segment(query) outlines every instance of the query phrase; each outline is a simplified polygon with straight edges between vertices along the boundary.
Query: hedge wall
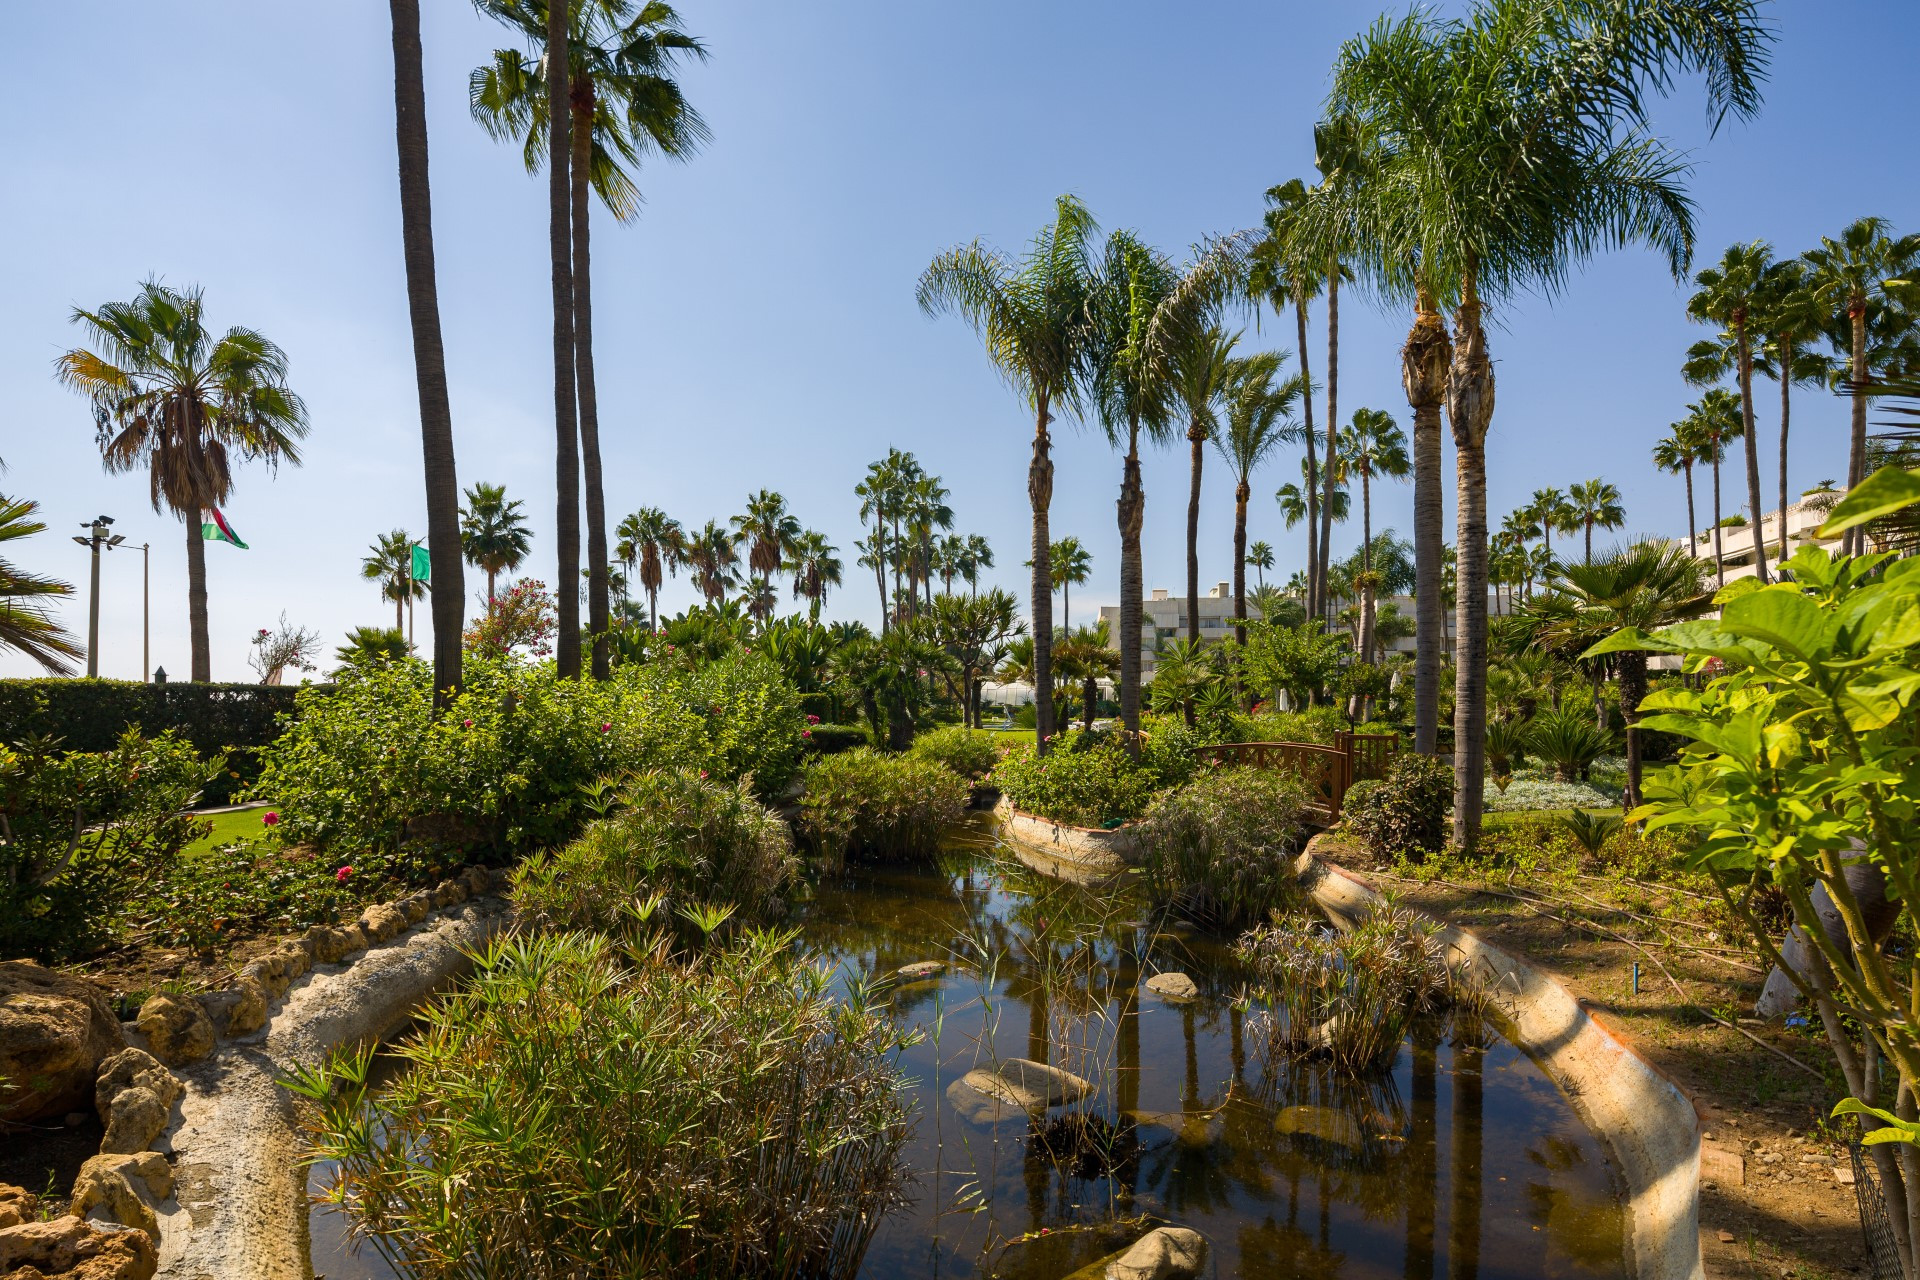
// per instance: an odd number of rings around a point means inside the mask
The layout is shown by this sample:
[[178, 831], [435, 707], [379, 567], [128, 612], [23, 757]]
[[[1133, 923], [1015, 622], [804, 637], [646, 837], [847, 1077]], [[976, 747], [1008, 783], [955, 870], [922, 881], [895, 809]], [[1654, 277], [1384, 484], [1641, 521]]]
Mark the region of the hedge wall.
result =
[[205, 755], [228, 750], [230, 776], [216, 780], [203, 795], [203, 804], [223, 804], [258, 773], [256, 750], [280, 736], [282, 716], [294, 715], [297, 687], [250, 684], [145, 683], [102, 679], [0, 679], [0, 741], [12, 743], [34, 736], [56, 737], [65, 751], [98, 752], [110, 749], [127, 727], [136, 726], [151, 736], [171, 729]]

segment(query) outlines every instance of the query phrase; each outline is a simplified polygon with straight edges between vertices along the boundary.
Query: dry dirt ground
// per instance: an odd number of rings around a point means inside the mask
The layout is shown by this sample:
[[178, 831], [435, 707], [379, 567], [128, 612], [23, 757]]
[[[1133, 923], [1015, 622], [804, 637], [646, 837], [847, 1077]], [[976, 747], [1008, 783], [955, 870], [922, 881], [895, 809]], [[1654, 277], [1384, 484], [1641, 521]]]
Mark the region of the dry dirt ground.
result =
[[[1591, 1012], [1679, 1085], [1696, 1102], [1705, 1135], [1700, 1213], [1706, 1274], [1713, 1280], [1784, 1277], [1819, 1279], [1870, 1275], [1857, 1209], [1847, 1148], [1825, 1116], [1845, 1090], [1816, 1032], [1761, 1022], [1750, 1013], [1763, 977], [1754, 956], [1719, 922], [1717, 908], [1680, 890], [1618, 876], [1561, 876], [1546, 884], [1446, 872], [1447, 880], [1427, 883], [1390, 873], [1353, 841], [1324, 846], [1322, 853], [1403, 902], [1466, 928], [1556, 976]], [[1711, 1015], [1738, 1018], [1738, 1031]]]

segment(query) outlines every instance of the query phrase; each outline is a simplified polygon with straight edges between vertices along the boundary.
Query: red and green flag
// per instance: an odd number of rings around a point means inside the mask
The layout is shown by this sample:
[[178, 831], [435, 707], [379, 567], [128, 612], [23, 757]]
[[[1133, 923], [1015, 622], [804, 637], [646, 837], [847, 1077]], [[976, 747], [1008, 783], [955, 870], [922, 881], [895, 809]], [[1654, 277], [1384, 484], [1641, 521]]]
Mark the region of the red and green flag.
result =
[[205, 540], [226, 542], [244, 550], [249, 549], [247, 544], [239, 537], [224, 515], [216, 508], [202, 508], [202, 533]]

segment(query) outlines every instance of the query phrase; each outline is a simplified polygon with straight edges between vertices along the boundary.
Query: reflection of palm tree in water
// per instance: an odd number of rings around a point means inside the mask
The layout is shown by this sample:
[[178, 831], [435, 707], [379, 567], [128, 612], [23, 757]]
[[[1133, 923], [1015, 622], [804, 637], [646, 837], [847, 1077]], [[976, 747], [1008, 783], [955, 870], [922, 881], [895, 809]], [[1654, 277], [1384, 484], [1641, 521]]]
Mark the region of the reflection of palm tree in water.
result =
[[1483, 1062], [1487, 1033], [1480, 1018], [1463, 1009], [1455, 1015], [1452, 1054], [1451, 1196], [1448, 1271], [1450, 1280], [1477, 1280], [1480, 1241], [1483, 1092]]
[[1407, 1146], [1406, 1227], [1403, 1275], [1407, 1280], [1431, 1280], [1434, 1273], [1435, 1212], [1437, 1193], [1437, 1083], [1436, 1074], [1439, 1025], [1436, 1019], [1417, 1019], [1412, 1031], [1411, 1103], [1414, 1122]]

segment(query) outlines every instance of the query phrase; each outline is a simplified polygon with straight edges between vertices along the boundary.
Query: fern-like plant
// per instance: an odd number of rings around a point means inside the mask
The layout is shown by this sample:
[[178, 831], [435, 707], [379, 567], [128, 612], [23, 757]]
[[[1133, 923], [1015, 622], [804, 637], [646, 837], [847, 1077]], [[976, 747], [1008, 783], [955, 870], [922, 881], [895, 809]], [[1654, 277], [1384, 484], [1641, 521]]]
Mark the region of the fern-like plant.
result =
[[1579, 711], [1567, 709], [1546, 711], [1536, 716], [1526, 740], [1527, 749], [1553, 767], [1555, 781], [1568, 782], [1584, 775], [1595, 759], [1608, 752], [1613, 744], [1612, 736]]

